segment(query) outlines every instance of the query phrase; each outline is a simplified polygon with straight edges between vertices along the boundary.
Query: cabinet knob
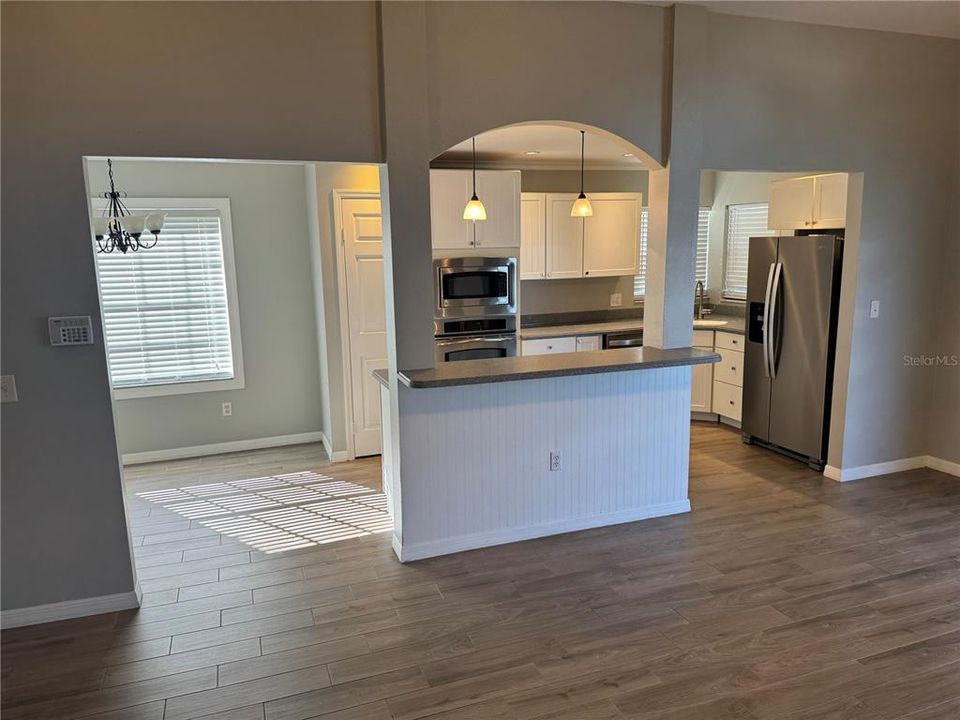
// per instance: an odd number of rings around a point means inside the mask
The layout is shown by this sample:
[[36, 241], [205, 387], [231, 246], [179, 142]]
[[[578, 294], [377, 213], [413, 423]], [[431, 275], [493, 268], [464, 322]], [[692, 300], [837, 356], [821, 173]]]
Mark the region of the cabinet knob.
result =
[[736, 367], [735, 366], [731, 366], [731, 369], [734, 371], [736, 371]]
[[584, 274], [585, 275], [589, 275], [589, 271], [585, 271]]
[[730, 400], [728, 401], [730, 405], [733, 405], [734, 403], [734, 401], [732, 400]]

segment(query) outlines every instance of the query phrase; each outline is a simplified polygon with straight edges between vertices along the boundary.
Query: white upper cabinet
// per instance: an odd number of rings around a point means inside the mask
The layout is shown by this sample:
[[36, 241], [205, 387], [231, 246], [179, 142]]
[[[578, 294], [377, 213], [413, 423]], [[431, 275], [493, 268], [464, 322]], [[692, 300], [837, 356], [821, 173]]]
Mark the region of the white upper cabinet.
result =
[[520, 246], [520, 173], [516, 171], [477, 171], [477, 193], [487, 212], [487, 220], [475, 222], [463, 219], [463, 209], [473, 193], [472, 174], [469, 170], [430, 170], [431, 231], [433, 248], [450, 249], [464, 249], [476, 247], [503, 248]]
[[845, 228], [846, 217], [847, 173], [830, 174], [804, 177], [772, 182], [770, 186], [770, 194], [768, 223], [770, 228], [783, 231], [799, 229], [822, 228]]
[[813, 212], [813, 201], [815, 185], [813, 177], [800, 178], [771, 182], [770, 187], [768, 218], [769, 228], [780, 231], [809, 227]]
[[847, 188], [848, 174], [843, 172], [815, 177], [816, 182], [814, 198], [814, 209], [813, 226], [823, 228], [844, 228], [846, 221]]
[[551, 193], [546, 195], [546, 279], [578, 278], [583, 276], [583, 247], [584, 227], [583, 218], [571, 217], [570, 213], [573, 203], [577, 199], [577, 194], [559, 194]]
[[471, 176], [469, 172], [458, 170], [430, 170], [430, 202], [432, 247], [437, 248], [469, 248], [474, 246], [474, 233], [473, 222], [463, 220], [463, 210], [472, 193]]
[[475, 222], [475, 239], [477, 247], [519, 247], [521, 243], [521, 188], [519, 171], [495, 171], [486, 170], [477, 172], [477, 192], [487, 212], [487, 220]]
[[634, 193], [601, 193], [590, 196], [593, 215], [584, 219], [583, 264], [583, 275], [587, 277], [637, 275], [638, 270], [640, 233], [641, 225], [641, 195]]
[[542, 193], [521, 193], [521, 217], [519, 267], [520, 280], [537, 279], [544, 279], [546, 271], [546, 195]]

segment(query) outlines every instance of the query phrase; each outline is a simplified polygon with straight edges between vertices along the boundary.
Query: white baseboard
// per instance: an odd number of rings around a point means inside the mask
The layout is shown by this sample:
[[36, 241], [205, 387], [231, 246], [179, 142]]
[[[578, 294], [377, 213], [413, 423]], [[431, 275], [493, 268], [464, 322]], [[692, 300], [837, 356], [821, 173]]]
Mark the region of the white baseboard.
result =
[[0, 626], [6, 629], [59, 621], [136, 608], [140, 606], [141, 592], [138, 584], [136, 589], [132, 591], [102, 596], [22, 608], [0, 611]]
[[824, 469], [823, 474], [828, 478], [840, 482], [844, 482], [923, 468], [929, 468], [960, 477], [960, 464], [955, 463], [931, 456], [916, 456], [892, 461], [843, 469], [828, 465]]
[[123, 465], [131, 465], [236, 452], [310, 443], [323, 442], [323, 432], [309, 432], [296, 434], [268, 437], [195, 446], [134, 453], [126, 453], [121, 456]]
[[325, 433], [320, 431], [321, 441], [330, 460], [330, 462], [335, 463], [344, 462], [350, 459], [347, 451], [338, 451], [334, 452], [331, 442]]
[[393, 548], [401, 562], [406, 562], [475, 549], [593, 528], [689, 512], [691, 508], [689, 500], [674, 502], [634, 509], [575, 518], [533, 526], [486, 532], [454, 537], [441, 540], [410, 544], [404, 544], [394, 536]]
[[960, 463], [950, 461], [932, 456], [926, 456], [926, 467], [958, 477], [960, 477]]

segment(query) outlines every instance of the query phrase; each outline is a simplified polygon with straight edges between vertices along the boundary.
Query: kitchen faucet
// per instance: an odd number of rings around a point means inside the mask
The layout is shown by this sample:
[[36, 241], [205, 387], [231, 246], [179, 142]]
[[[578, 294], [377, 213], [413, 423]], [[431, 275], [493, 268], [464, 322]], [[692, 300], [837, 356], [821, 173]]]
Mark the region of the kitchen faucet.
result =
[[704, 295], [704, 285], [703, 281], [699, 280], [696, 282], [695, 293], [695, 319], [702, 320], [704, 313], [703, 303]]

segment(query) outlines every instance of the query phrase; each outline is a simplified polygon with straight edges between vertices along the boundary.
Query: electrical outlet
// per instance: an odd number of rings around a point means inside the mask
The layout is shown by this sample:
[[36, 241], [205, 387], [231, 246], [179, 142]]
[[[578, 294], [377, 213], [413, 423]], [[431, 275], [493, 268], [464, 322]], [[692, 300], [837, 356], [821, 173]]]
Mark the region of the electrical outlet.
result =
[[223, 402], [222, 405], [222, 417], [228, 417], [232, 416], [232, 402]]
[[610, 296], [610, 307], [620, 307], [622, 304], [622, 293], [612, 293]]
[[550, 468], [549, 468], [551, 472], [556, 472], [561, 470], [561, 456], [559, 452], [553, 451], [550, 454]]
[[0, 378], [0, 402], [6, 403], [11, 402], [18, 402], [18, 396], [15, 379], [15, 376], [11, 375], [2, 375]]
[[880, 300], [872, 300], [870, 304], [870, 318], [875, 319], [879, 317], [880, 313]]

